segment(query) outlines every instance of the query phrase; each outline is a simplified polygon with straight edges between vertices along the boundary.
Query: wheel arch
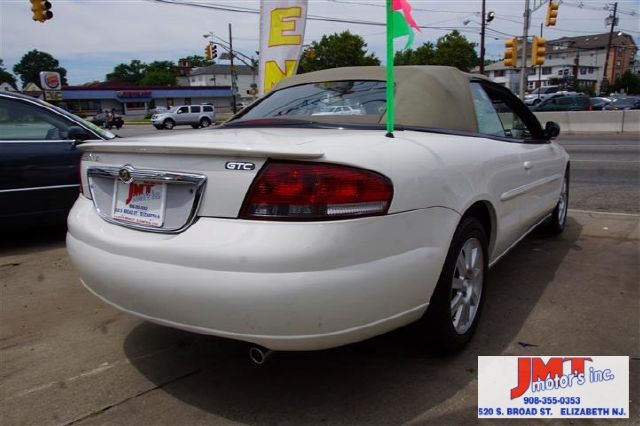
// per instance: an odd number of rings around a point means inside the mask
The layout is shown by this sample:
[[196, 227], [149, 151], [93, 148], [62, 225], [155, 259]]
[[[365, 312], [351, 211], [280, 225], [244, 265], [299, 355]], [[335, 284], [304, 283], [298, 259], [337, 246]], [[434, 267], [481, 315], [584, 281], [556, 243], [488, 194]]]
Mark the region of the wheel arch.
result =
[[492, 203], [487, 200], [477, 200], [470, 205], [464, 212], [461, 217], [460, 222], [467, 217], [474, 217], [479, 220], [485, 230], [487, 237], [489, 254], [492, 253], [495, 244], [497, 231], [497, 217], [495, 209]]

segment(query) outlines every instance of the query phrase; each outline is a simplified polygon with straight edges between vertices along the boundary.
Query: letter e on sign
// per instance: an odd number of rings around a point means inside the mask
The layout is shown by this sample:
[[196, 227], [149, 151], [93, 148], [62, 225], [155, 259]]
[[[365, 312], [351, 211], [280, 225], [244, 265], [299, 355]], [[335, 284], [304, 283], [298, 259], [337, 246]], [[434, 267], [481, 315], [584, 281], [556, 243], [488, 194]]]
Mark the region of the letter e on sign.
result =
[[272, 10], [271, 13], [269, 37], [269, 47], [284, 45], [300, 45], [302, 42], [302, 38], [301, 34], [295, 34], [296, 28], [296, 19], [301, 17], [302, 12], [300, 7], [291, 7], [289, 8], [277, 8]]

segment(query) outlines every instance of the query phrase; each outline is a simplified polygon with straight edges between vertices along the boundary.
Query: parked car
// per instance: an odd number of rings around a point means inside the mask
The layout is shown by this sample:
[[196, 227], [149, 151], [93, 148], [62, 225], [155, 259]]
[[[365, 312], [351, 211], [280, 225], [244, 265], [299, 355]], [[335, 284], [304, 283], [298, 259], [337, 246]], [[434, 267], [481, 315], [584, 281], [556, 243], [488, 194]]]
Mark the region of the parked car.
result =
[[560, 86], [543, 86], [535, 89], [528, 94], [525, 95], [524, 100], [525, 104], [530, 105], [537, 105], [542, 101], [559, 92], [560, 90]]
[[[543, 128], [530, 110], [505, 87], [448, 66], [396, 66], [396, 130], [392, 137], [385, 132], [386, 75], [384, 67], [335, 68], [291, 77], [278, 83], [270, 93], [208, 134], [206, 142], [197, 134], [122, 142], [84, 144], [81, 174], [84, 190], [69, 216], [68, 251], [86, 287], [105, 301], [126, 312], [166, 326], [251, 342], [273, 350], [316, 350], [357, 342], [419, 320], [422, 338], [440, 350], [460, 350], [474, 334], [486, 295], [488, 269], [535, 227], [544, 223], [547, 230], [557, 234], [565, 228], [569, 188], [569, 157], [563, 148], [550, 140], [559, 134], [559, 126], [551, 121]], [[319, 116], [327, 100], [363, 106], [363, 115]]]
[[213, 105], [184, 105], [172, 107], [169, 111], [154, 114], [151, 119], [153, 125], [158, 129], [172, 129], [177, 125], [191, 125], [193, 128], [208, 127], [215, 122], [215, 111]]
[[604, 109], [604, 107], [610, 103], [612, 99], [611, 98], [603, 97], [591, 97], [590, 100], [592, 110], [600, 110]]
[[72, 206], [78, 196], [80, 152], [76, 148], [77, 143], [87, 140], [105, 140], [112, 139], [116, 136], [62, 109], [40, 100], [12, 92], [0, 92], [0, 226], [4, 228], [16, 225], [28, 225], [43, 223], [63, 222]]
[[363, 114], [362, 110], [345, 105], [339, 105], [335, 106], [331, 106], [324, 110], [312, 113], [313, 116], [324, 115], [359, 115]]
[[588, 111], [592, 109], [589, 97], [577, 94], [575, 95], [569, 95], [555, 96], [547, 99], [536, 105], [529, 107], [533, 111], [539, 112], [556, 111]]
[[124, 121], [121, 116], [114, 114], [110, 116], [106, 113], [99, 113], [94, 116], [90, 121], [94, 124], [101, 127], [105, 128], [109, 130], [114, 127], [119, 130], [124, 124]]
[[605, 110], [631, 110], [640, 109], [640, 97], [634, 96], [627, 96], [623, 97], [619, 97], [613, 98], [611, 102], [604, 107]]

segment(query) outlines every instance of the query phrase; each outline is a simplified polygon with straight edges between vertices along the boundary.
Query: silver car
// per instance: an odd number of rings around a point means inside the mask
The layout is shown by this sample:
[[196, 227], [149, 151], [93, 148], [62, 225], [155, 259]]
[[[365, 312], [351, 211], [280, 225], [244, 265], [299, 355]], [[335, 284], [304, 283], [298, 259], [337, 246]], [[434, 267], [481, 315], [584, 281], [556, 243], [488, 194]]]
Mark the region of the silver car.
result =
[[154, 114], [151, 119], [153, 125], [158, 129], [171, 129], [178, 125], [190, 125], [194, 128], [204, 127], [208, 127], [215, 122], [215, 110], [213, 105], [185, 105], [181, 106], [176, 106], [165, 112]]

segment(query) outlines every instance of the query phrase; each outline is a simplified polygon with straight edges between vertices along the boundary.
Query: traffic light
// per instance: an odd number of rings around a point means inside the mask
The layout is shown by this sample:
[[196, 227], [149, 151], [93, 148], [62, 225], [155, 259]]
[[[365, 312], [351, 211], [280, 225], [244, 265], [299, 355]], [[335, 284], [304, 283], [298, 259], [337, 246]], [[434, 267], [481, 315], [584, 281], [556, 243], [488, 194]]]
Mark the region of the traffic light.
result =
[[548, 2], [548, 7], [545, 21], [545, 25], [548, 26], [555, 26], [556, 24], [558, 12], [559, 4], [560, 3], [552, 0]]
[[517, 67], [517, 58], [518, 42], [517, 38], [506, 39], [505, 45], [504, 60], [503, 62], [505, 66], [510, 67]]
[[47, 20], [51, 19], [53, 17], [53, 13], [50, 10], [52, 6], [49, 1], [37, 0], [31, 0], [32, 5], [31, 9], [33, 13], [32, 19], [39, 22], [43, 23]]
[[207, 45], [204, 50], [206, 59], [211, 60], [215, 59], [217, 56], [217, 46], [212, 43], [207, 44]]
[[546, 46], [545, 47], [546, 42], [544, 38], [536, 36], [533, 37], [531, 52], [531, 62], [532, 66], [542, 65], [545, 62]]

